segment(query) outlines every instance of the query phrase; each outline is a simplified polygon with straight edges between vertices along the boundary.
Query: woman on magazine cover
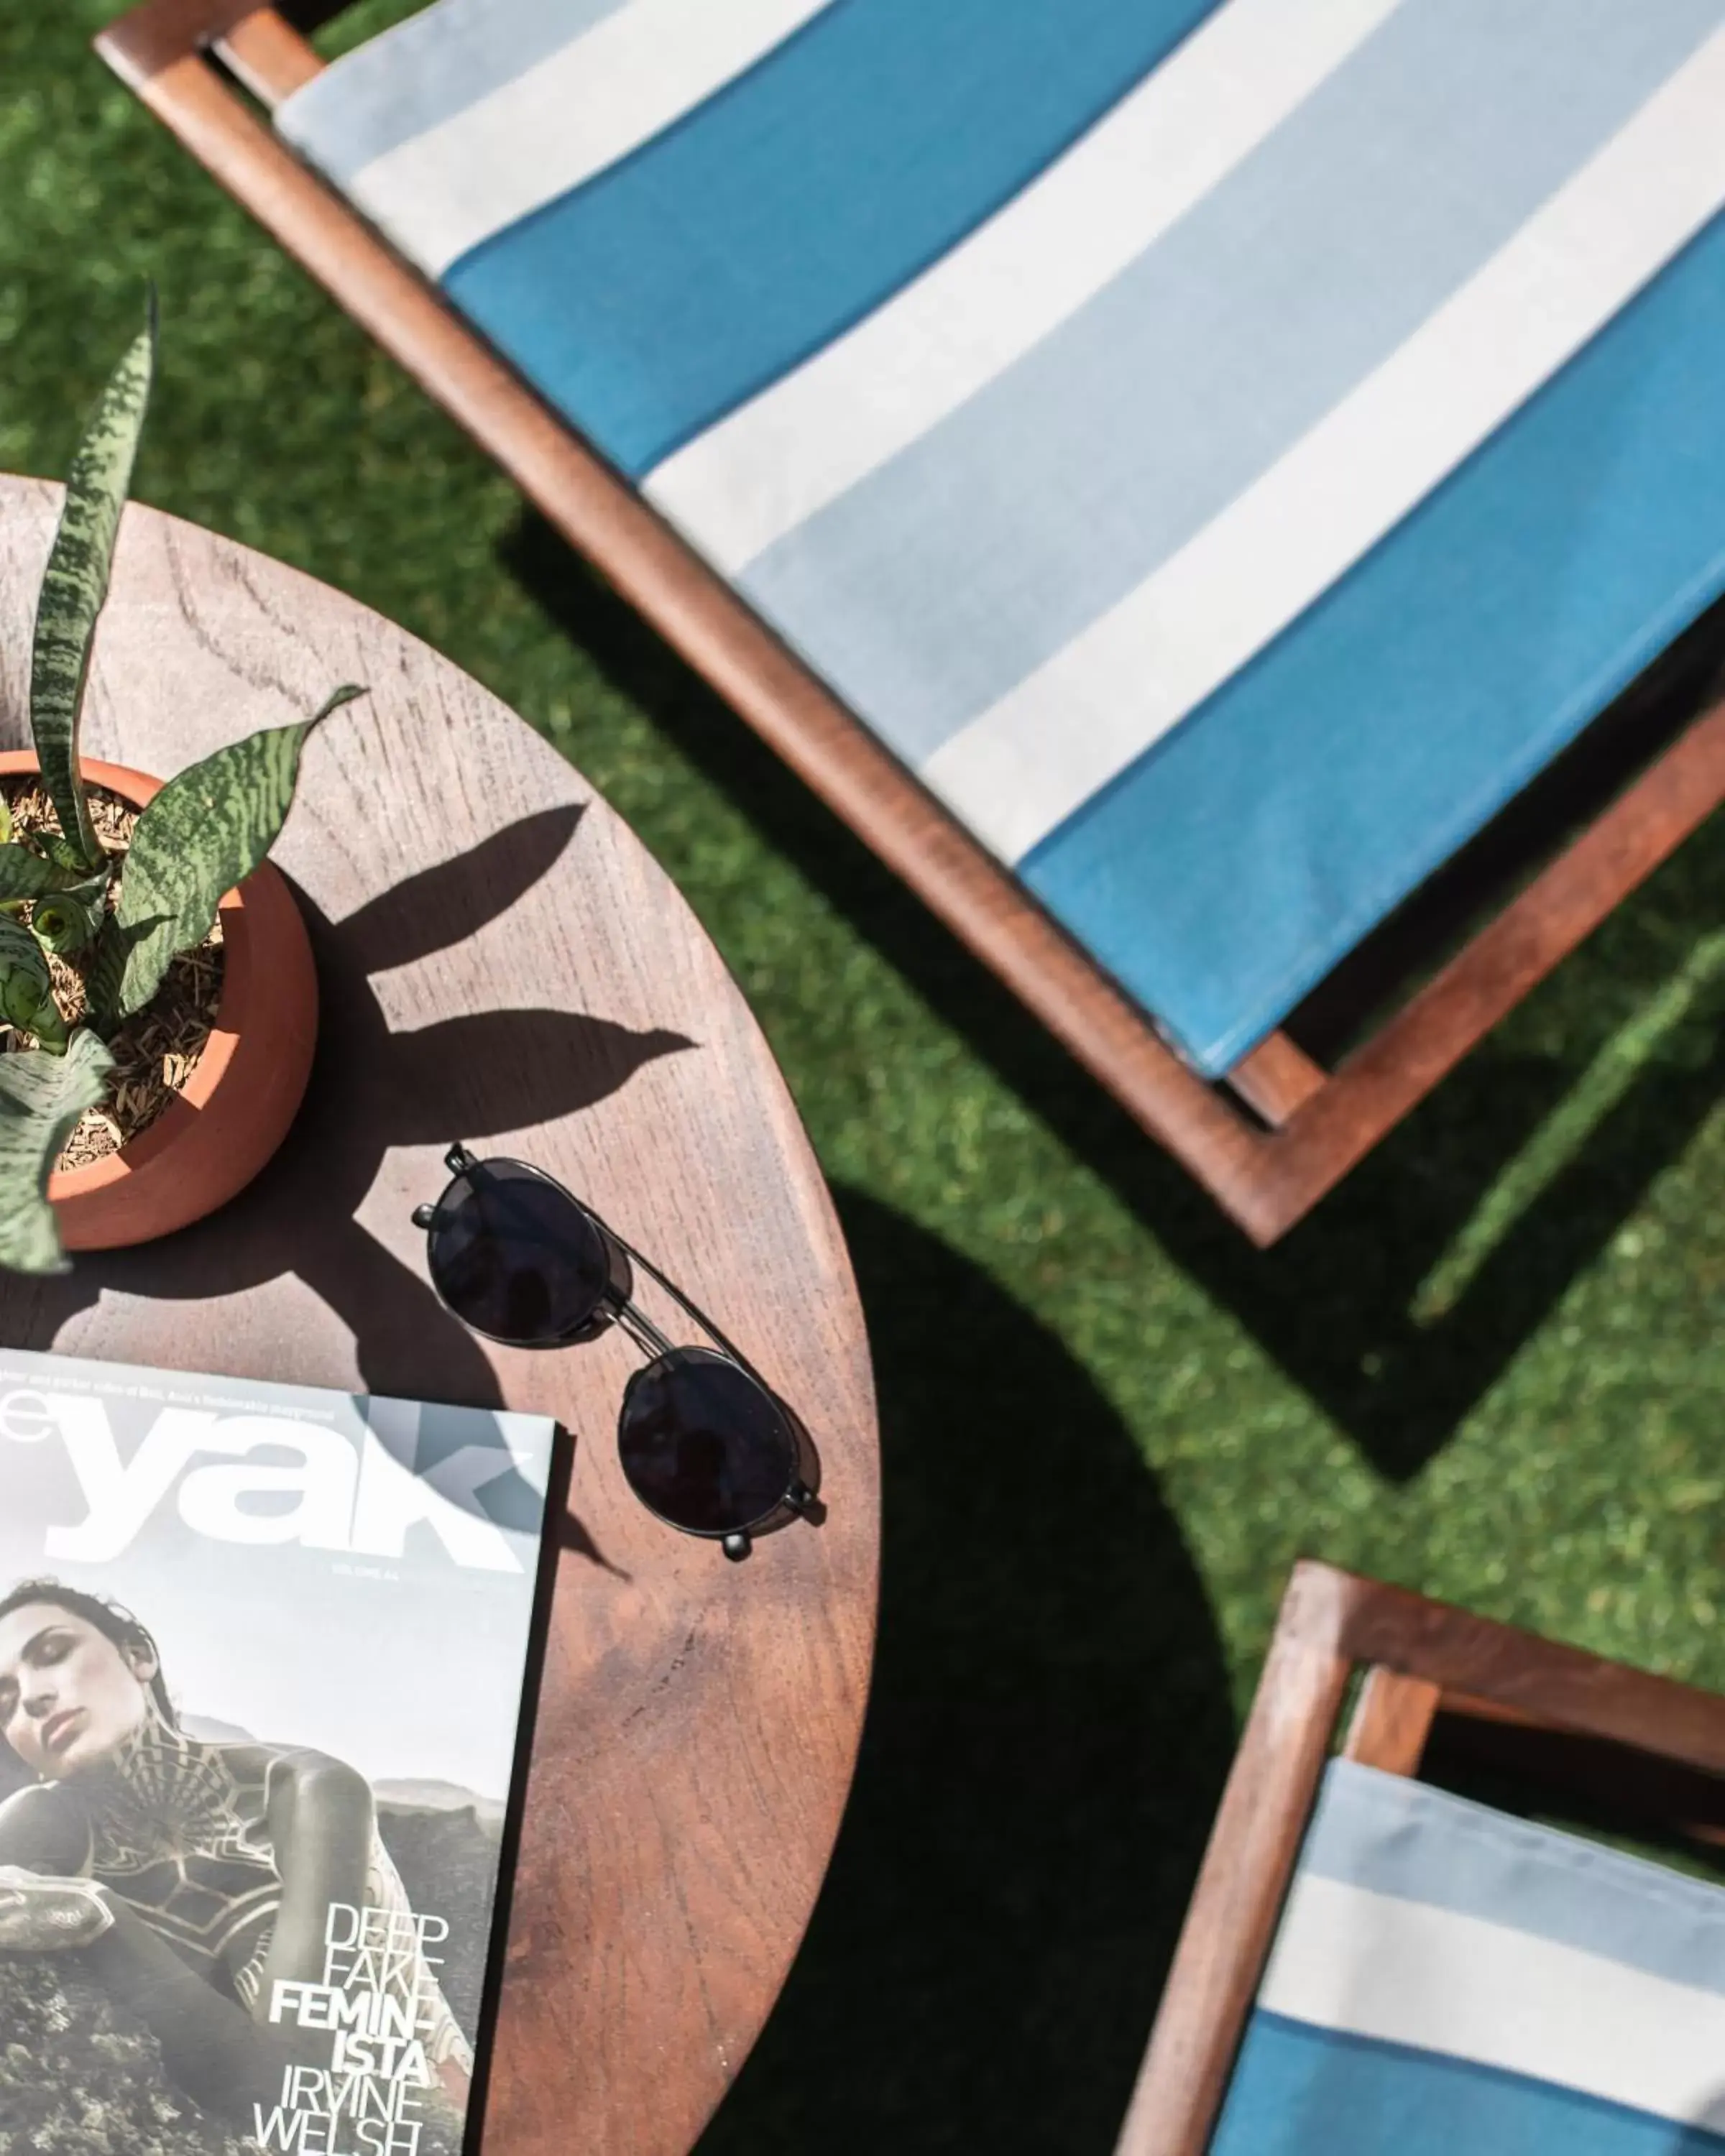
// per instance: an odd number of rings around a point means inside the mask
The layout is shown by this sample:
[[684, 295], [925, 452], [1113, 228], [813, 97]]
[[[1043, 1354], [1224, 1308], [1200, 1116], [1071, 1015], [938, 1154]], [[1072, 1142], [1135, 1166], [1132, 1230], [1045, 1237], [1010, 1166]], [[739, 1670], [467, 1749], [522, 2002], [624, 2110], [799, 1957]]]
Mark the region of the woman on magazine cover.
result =
[[151, 1633], [117, 1604], [49, 1580], [32, 1580], [0, 1597], [0, 1734], [37, 1780], [0, 1804], [0, 1953], [83, 1947], [100, 1979], [154, 2031], [171, 2076], [205, 2107], [250, 2126], [253, 2105], [278, 2099], [286, 2066], [327, 2066], [332, 2038], [268, 2019], [278, 1983], [322, 1984], [331, 1907], [373, 1912], [374, 1937], [389, 1939], [377, 1982], [411, 2013], [437, 2085], [458, 2113], [465, 2109], [472, 2053], [441, 1992], [400, 1879], [378, 1836], [370, 1786], [352, 1767], [317, 1751], [198, 1739], [180, 1728]]

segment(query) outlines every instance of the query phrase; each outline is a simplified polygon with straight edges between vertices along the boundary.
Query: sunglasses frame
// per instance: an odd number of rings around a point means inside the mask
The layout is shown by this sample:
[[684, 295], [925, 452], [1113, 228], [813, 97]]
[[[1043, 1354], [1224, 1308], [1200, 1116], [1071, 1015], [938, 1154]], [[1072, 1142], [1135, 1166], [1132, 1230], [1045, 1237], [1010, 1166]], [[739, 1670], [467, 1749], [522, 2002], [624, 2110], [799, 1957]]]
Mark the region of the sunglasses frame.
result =
[[[412, 1221], [426, 1233], [428, 1274], [439, 1300], [457, 1321], [480, 1337], [512, 1348], [549, 1350], [584, 1344], [615, 1324], [649, 1359], [628, 1381], [619, 1411], [618, 1432], [620, 1450], [628, 1398], [639, 1379], [664, 1361], [681, 1354], [716, 1353], [754, 1385], [783, 1426], [791, 1462], [785, 1489], [770, 1507], [742, 1526], [727, 1530], [696, 1527], [669, 1517], [629, 1482], [630, 1491], [654, 1517], [681, 1533], [719, 1543], [725, 1557], [737, 1562], [748, 1557], [755, 1535], [791, 1517], [817, 1522], [823, 1509], [806, 1473], [814, 1460], [813, 1446], [799, 1419], [744, 1355], [675, 1283], [615, 1231], [596, 1211], [545, 1170], [511, 1155], [480, 1160], [458, 1139], [448, 1147], [444, 1159], [451, 1178], [437, 1200], [416, 1206]], [[444, 1294], [433, 1255], [433, 1240], [452, 1191], [479, 1169], [506, 1168], [524, 1174], [557, 1194], [597, 1233], [606, 1259], [606, 1279], [590, 1312], [573, 1327], [542, 1339], [524, 1340], [489, 1332], [464, 1315]], [[680, 1349], [634, 1301], [634, 1269], [654, 1281], [711, 1343], [709, 1349]]]

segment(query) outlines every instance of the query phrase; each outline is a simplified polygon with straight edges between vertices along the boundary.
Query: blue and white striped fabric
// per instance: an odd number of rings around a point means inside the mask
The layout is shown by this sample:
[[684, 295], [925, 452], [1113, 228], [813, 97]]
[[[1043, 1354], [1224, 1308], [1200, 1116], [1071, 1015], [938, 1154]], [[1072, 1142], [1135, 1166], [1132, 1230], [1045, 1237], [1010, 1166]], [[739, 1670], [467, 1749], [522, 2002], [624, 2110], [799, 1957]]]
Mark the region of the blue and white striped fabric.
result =
[[327, 70], [279, 109], [280, 128], [612, 461], [1212, 1074], [1225, 1069], [1574, 735], [1725, 583], [1725, 0], [442, 0]]
[[1725, 1891], [1393, 1775], [1338, 1760], [1331, 1763], [1212, 2146], [1212, 2156], [1715, 2156], [1725, 2152]]

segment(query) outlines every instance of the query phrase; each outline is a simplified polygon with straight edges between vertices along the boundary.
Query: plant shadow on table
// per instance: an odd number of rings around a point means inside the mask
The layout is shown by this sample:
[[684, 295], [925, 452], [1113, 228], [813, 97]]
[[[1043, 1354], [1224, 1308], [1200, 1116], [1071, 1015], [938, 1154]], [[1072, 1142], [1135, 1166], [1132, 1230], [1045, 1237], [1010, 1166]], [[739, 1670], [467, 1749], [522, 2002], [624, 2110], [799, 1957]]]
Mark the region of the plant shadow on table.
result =
[[867, 1196], [839, 1189], [839, 1209], [857, 1272], [878, 1373], [886, 1503], [881, 1616], [870, 1703], [855, 1789], [811, 1933], [760, 2044], [700, 2147], [700, 2156], [873, 2156], [952, 2150], [1103, 2152], [1112, 2147], [1234, 1744], [1224, 1655], [1193, 1561], [1121, 1419], [1060, 1342], [968, 1261]]
[[[1481, 1046], [1276, 1248], [1260, 1253], [1031, 1016], [540, 519], [528, 513], [506, 545], [506, 563], [548, 616], [644, 711], [1090, 1169], [1108, 1183], [1182, 1265], [1238, 1317], [1388, 1478], [1408, 1478], [1431, 1458], [1693, 1135], [1725, 1088], [1725, 1060], [1711, 1024], [1703, 1041], [1692, 1022], [1678, 1056], [1653, 1055], [1565, 1149], [1547, 1163], [1520, 1199], [1499, 1188], [1527, 1150], [1538, 1151], [1610, 1043], [1595, 1018], [1632, 982], [1655, 991], [1682, 956], [1673, 932], [1725, 922], [1725, 849], [1704, 829], [1537, 993], [1546, 1013], [1559, 1000], [1560, 1048], [1528, 1047], [1520, 1017]], [[1665, 676], [1625, 701], [1623, 725], [1673, 732], [1716, 675], [1725, 639], [1725, 610], [1717, 610], [1681, 646]], [[1605, 783], [1588, 737], [1540, 817], [1562, 816], [1569, 797]], [[1494, 827], [1478, 844], [1487, 853], [1515, 836]]]
[[80, 1255], [69, 1276], [39, 1283], [14, 1282], [26, 1335], [13, 1344], [48, 1346], [65, 1321], [109, 1289], [166, 1301], [231, 1295], [290, 1272], [303, 1280], [352, 1330], [367, 1390], [480, 1406], [501, 1404], [495, 1376], [475, 1338], [443, 1308], [424, 1279], [399, 1261], [356, 1219], [388, 1149], [517, 1131], [579, 1111], [618, 1091], [646, 1061], [691, 1045], [669, 1030], [634, 1031], [599, 1018], [547, 1008], [480, 1009], [414, 1029], [392, 1031], [370, 977], [452, 947], [506, 911], [549, 870], [573, 837], [582, 811], [567, 805], [524, 819], [460, 855], [397, 885], [338, 923], [327, 920], [302, 892], [296, 894], [316, 953], [321, 1003], [317, 1057], [305, 1102], [285, 1146], [256, 1182], [216, 1216], [167, 1240], [134, 1250]]

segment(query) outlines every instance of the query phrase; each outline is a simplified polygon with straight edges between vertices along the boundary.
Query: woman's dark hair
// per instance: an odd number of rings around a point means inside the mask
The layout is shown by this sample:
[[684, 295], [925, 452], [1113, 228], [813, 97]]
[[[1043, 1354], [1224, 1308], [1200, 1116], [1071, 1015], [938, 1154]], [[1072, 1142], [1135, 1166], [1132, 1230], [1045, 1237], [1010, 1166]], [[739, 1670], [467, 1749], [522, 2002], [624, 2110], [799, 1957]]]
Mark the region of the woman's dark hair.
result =
[[105, 1635], [122, 1653], [140, 1650], [148, 1654], [156, 1666], [148, 1689], [158, 1709], [170, 1727], [177, 1727], [177, 1720], [167, 1689], [159, 1649], [147, 1628], [120, 1604], [46, 1578], [21, 1581], [0, 1599], [0, 1620], [19, 1608], [32, 1604], [51, 1605], [84, 1620]]

